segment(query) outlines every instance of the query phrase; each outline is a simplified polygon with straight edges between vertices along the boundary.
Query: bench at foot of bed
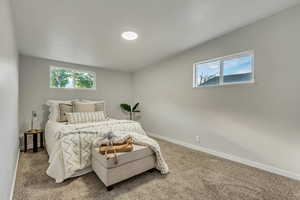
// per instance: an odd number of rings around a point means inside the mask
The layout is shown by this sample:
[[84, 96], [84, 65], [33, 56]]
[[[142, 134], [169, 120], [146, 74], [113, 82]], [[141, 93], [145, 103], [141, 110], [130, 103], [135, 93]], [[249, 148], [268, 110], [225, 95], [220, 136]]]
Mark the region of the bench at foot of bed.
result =
[[95, 172], [99, 178], [104, 184], [107, 188], [108, 192], [113, 189], [113, 185], [117, 183], [152, 169], [156, 167], [156, 159], [153, 151], [148, 147], [138, 145], [134, 145], [133, 152], [127, 152], [117, 153], [118, 162], [116, 164], [113, 154], [109, 154], [109, 160], [103, 155], [99, 153], [99, 148], [94, 148], [92, 154], [92, 167]]

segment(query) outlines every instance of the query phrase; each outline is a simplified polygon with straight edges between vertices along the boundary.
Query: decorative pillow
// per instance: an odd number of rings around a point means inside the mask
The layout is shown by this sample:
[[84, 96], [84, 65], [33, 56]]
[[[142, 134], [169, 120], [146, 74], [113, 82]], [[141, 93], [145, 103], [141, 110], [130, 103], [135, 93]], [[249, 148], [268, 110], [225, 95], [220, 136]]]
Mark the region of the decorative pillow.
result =
[[94, 103], [90, 103], [76, 102], [71, 103], [73, 104], [73, 112], [94, 112], [96, 111], [95, 107], [96, 107]]
[[95, 104], [95, 109], [96, 113], [98, 111], [103, 111], [105, 115], [105, 102], [104, 100], [100, 101], [93, 101], [84, 99], [81, 101], [87, 103], [91, 103]]
[[96, 122], [105, 120], [105, 117], [103, 112], [101, 111], [99, 112], [80, 112], [66, 113], [68, 122], [70, 124], [86, 123], [91, 122]]
[[60, 116], [59, 105], [60, 103], [65, 104], [70, 104], [73, 102], [71, 101], [76, 101], [76, 99], [72, 100], [48, 100], [45, 104], [49, 106], [49, 111], [50, 113], [48, 118], [50, 119], [48, 120], [54, 121], [58, 121], [60, 120]]
[[103, 102], [95, 103], [95, 110], [97, 111], [101, 111], [105, 112], [105, 105], [104, 100]]
[[60, 117], [59, 122], [67, 122], [67, 118], [66, 113], [71, 113], [73, 112], [73, 108], [72, 104], [64, 104], [60, 103], [59, 105], [59, 109]]

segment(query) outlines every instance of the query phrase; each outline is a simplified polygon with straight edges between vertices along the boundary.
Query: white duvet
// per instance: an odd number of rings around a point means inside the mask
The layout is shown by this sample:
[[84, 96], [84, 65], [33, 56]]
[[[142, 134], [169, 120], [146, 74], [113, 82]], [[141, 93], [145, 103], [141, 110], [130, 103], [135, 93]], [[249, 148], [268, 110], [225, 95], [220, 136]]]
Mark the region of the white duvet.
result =
[[49, 156], [49, 167], [47, 170], [47, 174], [51, 177], [55, 179], [57, 183], [63, 182], [65, 179], [87, 173], [91, 171], [91, 150], [94, 141], [100, 140], [102, 135], [110, 131], [117, 133], [119, 139], [129, 136], [133, 137], [135, 143], [146, 145], [150, 147], [155, 152], [157, 159], [157, 169], [164, 173], [168, 173], [168, 167], [163, 158], [158, 144], [157, 142], [148, 137], [139, 123], [133, 121], [123, 120], [115, 120], [111, 119], [109, 120], [95, 123], [91, 123], [67, 125], [66, 124], [49, 121], [46, 126], [46, 146]]

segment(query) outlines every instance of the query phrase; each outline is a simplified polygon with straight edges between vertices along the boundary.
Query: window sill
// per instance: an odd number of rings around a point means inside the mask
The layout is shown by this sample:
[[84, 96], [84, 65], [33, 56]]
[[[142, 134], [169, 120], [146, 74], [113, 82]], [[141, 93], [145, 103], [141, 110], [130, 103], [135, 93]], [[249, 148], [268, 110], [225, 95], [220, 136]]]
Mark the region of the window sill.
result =
[[193, 86], [194, 89], [201, 88], [216, 87], [221, 87], [225, 86], [238, 85], [250, 84], [254, 84], [256, 82], [253, 80], [249, 81], [239, 82], [228, 83], [225, 83], [217, 85], [213, 85], [201, 86]]
[[50, 89], [56, 89], [69, 90], [89, 90], [94, 91], [97, 89], [95, 88], [56, 88], [50, 87]]

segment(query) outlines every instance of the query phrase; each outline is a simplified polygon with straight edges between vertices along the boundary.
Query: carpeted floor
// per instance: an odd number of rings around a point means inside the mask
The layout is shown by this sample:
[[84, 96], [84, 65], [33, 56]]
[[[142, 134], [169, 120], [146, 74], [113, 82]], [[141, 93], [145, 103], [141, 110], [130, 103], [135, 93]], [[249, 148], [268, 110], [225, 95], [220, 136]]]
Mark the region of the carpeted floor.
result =
[[300, 182], [266, 172], [243, 165], [209, 155], [205, 153], [195, 151], [158, 139], [171, 172], [168, 176], [162, 176], [156, 171], [151, 173], [147, 172], [115, 185], [114, 190], [108, 192], [104, 186], [94, 173], [90, 173], [86, 175], [68, 180], [61, 184], [57, 184], [49, 177], [45, 173], [48, 166], [46, 152], [32, 153], [21, 153], [18, 169], [17, 177], [14, 196], [14, 200], [75, 200], [79, 199], [88, 200], [144, 200], [149, 199], [158, 200], [162, 199], [179, 200], [189, 200], [189, 199], [202, 200], [288, 200], [300, 199]]

